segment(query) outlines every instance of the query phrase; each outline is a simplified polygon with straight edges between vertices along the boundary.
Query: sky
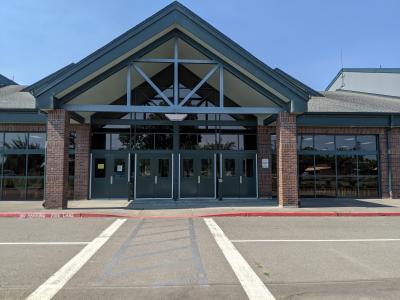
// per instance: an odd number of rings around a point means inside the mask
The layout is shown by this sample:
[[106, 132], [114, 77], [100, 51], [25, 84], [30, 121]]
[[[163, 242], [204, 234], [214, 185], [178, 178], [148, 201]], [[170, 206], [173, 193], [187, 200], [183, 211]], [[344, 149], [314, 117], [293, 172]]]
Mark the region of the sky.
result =
[[[400, 67], [400, 0], [394, 0], [210, 0], [180, 0], [183, 4], [272, 68], [279, 67], [304, 83], [317, 90], [324, 90], [342, 66], [347, 67]], [[20, 84], [31, 84], [70, 63], [80, 60], [172, 2], [165, 0], [15, 0], [2, 2], [0, 6], [0, 73], [14, 80]]]

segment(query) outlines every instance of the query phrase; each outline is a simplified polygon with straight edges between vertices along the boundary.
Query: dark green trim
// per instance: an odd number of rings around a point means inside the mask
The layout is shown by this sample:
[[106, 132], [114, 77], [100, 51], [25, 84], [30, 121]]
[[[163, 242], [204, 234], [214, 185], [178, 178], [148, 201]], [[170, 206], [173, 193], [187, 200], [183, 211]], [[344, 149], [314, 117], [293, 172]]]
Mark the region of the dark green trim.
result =
[[323, 97], [323, 95], [298, 80], [289, 74], [278, 68], [275, 68], [275, 72], [280, 76], [286, 81], [290, 84], [302, 90], [306, 93], [311, 96], [316, 96]]
[[[302, 114], [297, 117], [297, 126], [314, 126], [316, 127], [320, 126], [361, 127], [400, 127], [400, 115], [376, 114], [356, 114], [352, 113], [344, 114], [343, 113], [339, 114], [335, 113], [329, 114], [311, 114]], [[394, 120], [391, 124], [391, 117]]]
[[37, 112], [28, 112], [6, 111], [0, 111], [0, 123], [36, 123], [43, 124], [47, 123], [47, 117], [44, 115]]
[[272, 115], [265, 119], [263, 122], [264, 125], [269, 125], [277, 120], [278, 115], [274, 114], [275, 115]]

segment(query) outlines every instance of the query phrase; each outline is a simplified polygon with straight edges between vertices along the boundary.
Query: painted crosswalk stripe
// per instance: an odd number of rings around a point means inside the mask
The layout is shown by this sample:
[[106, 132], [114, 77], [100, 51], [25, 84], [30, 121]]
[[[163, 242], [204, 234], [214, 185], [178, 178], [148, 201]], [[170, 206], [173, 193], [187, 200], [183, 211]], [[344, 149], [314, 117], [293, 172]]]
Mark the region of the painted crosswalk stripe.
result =
[[204, 221], [208, 227], [215, 240], [234, 272], [250, 300], [257, 300], [261, 299], [274, 300], [275, 298], [269, 290], [264, 284], [247, 262], [232, 243], [227, 237], [222, 230], [212, 218], [205, 218]]
[[97, 237], [87, 245], [69, 261], [33, 292], [27, 299], [32, 300], [41, 300], [52, 299], [57, 293], [85, 264], [110, 238], [127, 219], [117, 219]]
[[301, 240], [297, 239], [298, 240], [280, 239], [273, 239], [269, 240], [265, 239], [259, 240], [231, 240], [231, 242], [236, 243], [257, 243], [261, 242], [272, 243], [278, 243], [280, 242], [285, 243], [292, 242], [296, 243], [307, 242], [334, 242], [332, 243], [341, 242], [393, 242], [400, 241], [400, 239], [392, 238], [383, 238], [379, 239], [330, 239], [332, 240], [324, 239], [305, 239]]
[[86, 245], [90, 243], [88, 242], [2, 242], [1, 241], [0, 246], [4, 245], [5, 246], [11, 245], [9, 246], [18, 245], [37, 245], [41, 246], [52, 245]]

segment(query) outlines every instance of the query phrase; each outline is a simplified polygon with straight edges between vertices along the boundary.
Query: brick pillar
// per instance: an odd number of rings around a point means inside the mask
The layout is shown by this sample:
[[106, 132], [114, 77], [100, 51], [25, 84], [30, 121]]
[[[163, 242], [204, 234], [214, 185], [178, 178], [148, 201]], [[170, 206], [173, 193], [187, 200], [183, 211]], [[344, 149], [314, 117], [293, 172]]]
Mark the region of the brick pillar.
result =
[[75, 163], [74, 186], [74, 200], [84, 200], [88, 199], [89, 185], [89, 175], [90, 143], [90, 124], [81, 124], [79, 125], [74, 125], [73, 128], [76, 134], [75, 141]]
[[[258, 167], [257, 165], [258, 171], [258, 182], [259, 198], [272, 198], [272, 183], [271, 160], [271, 138], [270, 127], [263, 125], [259, 125], [257, 128], [257, 149]], [[262, 159], [269, 159], [269, 168], [262, 168]]]
[[394, 128], [392, 129], [391, 130], [390, 136], [391, 154], [390, 161], [391, 165], [392, 185], [392, 198], [396, 199], [400, 199], [400, 128]]
[[389, 189], [389, 175], [388, 171], [389, 161], [387, 143], [388, 143], [387, 139], [387, 135], [386, 131], [382, 131], [379, 135], [378, 141], [379, 143], [379, 156], [380, 154], [379, 160], [380, 176], [381, 184], [380, 182], [381, 193], [381, 197], [384, 199], [388, 199], [391, 197]]
[[278, 185], [278, 192], [279, 206], [282, 207], [287, 206], [298, 207], [298, 185], [297, 140], [296, 115], [285, 112], [283, 112], [278, 115], [276, 130], [277, 140], [277, 159], [278, 167], [277, 165]]
[[44, 207], [48, 209], [63, 209], [67, 208], [67, 195], [68, 173], [68, 156], [69, 134], [69, 116], [68, 112], [62, 109], [56, 109], [48, 112], [47, 131], [46, 172], [45, 200]]

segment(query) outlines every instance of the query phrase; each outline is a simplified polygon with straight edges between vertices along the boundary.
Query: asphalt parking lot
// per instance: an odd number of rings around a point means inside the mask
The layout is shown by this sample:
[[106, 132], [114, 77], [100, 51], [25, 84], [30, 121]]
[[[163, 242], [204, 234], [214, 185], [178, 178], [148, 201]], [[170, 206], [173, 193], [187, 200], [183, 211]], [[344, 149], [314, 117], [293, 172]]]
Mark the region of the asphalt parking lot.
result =
[[285, 217], [236, 217], [232, 218], [185, 219], [0, 219], [0, 299], [87, 299], [125, 299], [130, 298], [149, 299], [323, 299], [400, 299], [400, 217], [355, 218], [351, 217]]

